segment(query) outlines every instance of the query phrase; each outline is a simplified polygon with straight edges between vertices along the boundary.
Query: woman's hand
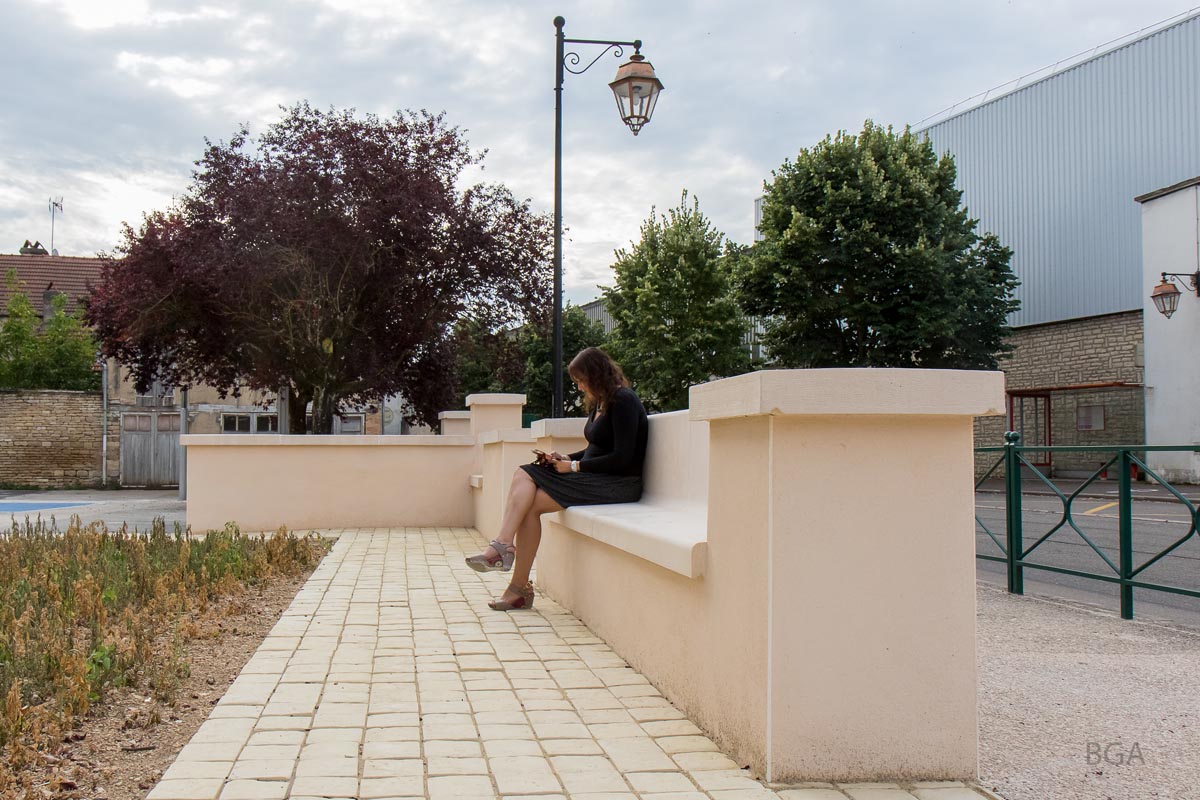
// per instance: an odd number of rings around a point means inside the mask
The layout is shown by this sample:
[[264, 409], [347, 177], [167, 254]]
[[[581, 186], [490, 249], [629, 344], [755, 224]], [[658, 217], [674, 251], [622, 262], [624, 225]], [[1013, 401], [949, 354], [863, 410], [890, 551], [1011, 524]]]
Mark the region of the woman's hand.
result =
[[564, 460], [556, 460], [552, 462], [552, 465], [555, 470], [560, 473], [569, 473], [573, 471], [571, 467], [572, 462], [569, 460], [562, 459]]
[[568, 457], [556, 451], [549, 453], [549, 459], [555, 461], [569, 461]]

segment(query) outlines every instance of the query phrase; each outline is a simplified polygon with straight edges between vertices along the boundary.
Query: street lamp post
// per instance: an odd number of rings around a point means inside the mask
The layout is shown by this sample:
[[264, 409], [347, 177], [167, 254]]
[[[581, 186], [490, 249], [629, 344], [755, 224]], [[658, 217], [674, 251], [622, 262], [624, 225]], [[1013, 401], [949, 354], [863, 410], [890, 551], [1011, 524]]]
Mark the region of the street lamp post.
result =
[[[555, 137], [554, 286], [553, 339], [553, 360], [554, 382], [552, 417], [561, 417], [564, 413], [563, 372], [562, 287], [562, 92], [565, 73], [583, 74], [610, 50], [618, 59], [623, 55], [625, 46], [635, 48], [630, 60], [619, 68], [616, 77], [610, 84], [622, 118], [635, 136], [650, 119], [663, 86], [654, 73], [652, 65], [640, 54], [641, 40], [617, 41], [564, 38], [565, 19], [559, 16], [554, 19], [556, 32]], [[577, 52], [566, 52], [566, 44], [598, 45], [604, 48], [592, 61], [577, 69], [582, 60]]]

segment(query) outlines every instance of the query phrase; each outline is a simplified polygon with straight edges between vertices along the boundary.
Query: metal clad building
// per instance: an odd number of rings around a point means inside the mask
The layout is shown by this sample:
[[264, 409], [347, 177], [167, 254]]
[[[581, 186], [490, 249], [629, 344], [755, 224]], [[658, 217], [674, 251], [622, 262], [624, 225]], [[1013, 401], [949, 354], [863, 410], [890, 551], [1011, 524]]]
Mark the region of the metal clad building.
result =
[[1009, 321], [1016, 327], [1141, 309], [1149, 288], [1142, 285], [1141, 211], [1134, 197], [1200, 174], [1200, 13], [1194, 13], [996, 98], [915, 130], [926, 132], [938, 153], [951, 152], [958, 166], [958, 182], [971, 215], [980, 219], [980, 230], [993, 232], [1014, 251], [1012, 266], [1023, 285], [1017, 291], [1023, 307]]

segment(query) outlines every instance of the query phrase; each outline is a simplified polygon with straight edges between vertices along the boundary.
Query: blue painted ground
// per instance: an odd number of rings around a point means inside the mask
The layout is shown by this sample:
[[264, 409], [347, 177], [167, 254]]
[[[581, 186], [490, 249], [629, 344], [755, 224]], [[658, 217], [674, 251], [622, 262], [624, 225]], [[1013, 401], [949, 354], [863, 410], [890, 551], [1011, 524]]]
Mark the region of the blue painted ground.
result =
[[15, 513], [46, 510], [87, 505], [87, 503], [38, 502], [8, 502], [0, 501], [0, 513]]

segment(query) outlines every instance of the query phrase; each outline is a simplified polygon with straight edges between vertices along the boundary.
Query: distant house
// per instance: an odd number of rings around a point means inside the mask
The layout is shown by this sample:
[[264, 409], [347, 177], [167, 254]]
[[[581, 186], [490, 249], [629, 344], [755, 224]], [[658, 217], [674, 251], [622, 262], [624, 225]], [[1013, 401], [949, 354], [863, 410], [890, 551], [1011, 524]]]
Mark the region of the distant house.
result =
[[95, 258], [47, 255], [40, 247], [29, 246], [21, 248], [28, 254], [0, 254], [0, 320], [7, 316], [7, 307], [12, 295], [7, 279], [10, 272], [15, 272], [19, 287], [28, 296], [44, 318], [50, 315], [54, 296], [60, 294], [66, 295], [68, 310], [77, 310], [89, 291], [89, 286], [99, 282], [102, 268], [102, 260]]
[[[110, 358], [106, 370], [109, 428], [107, 479], [131, 486], [175, 485], [178, 480], [178, 458], [181, 396], [174, 387], [157, 382], [143, 394], [136, 390], [129, 370]], [[20, 254], [0, 254], [0, 322], [4, 319], [12, 293], [5, 276], [15, 272], [18, 289], [29, 297], [45, 319], [52, 312], [54, 295], [66, 295], [68, 311], [79, 311], [94, 285], [100, 283], [104, 262], [98, 258], [48, 255], [43, 248], [27, 244]], [[273, 393], [247, 392], [240, 397], [220, 398], [215, 389], [201, 385], [188, 390], [189, 433], [278, 434], [278, 422]], [[334, 419], [334, 434], [380, 433], [380, 411], [356, 410]]]

